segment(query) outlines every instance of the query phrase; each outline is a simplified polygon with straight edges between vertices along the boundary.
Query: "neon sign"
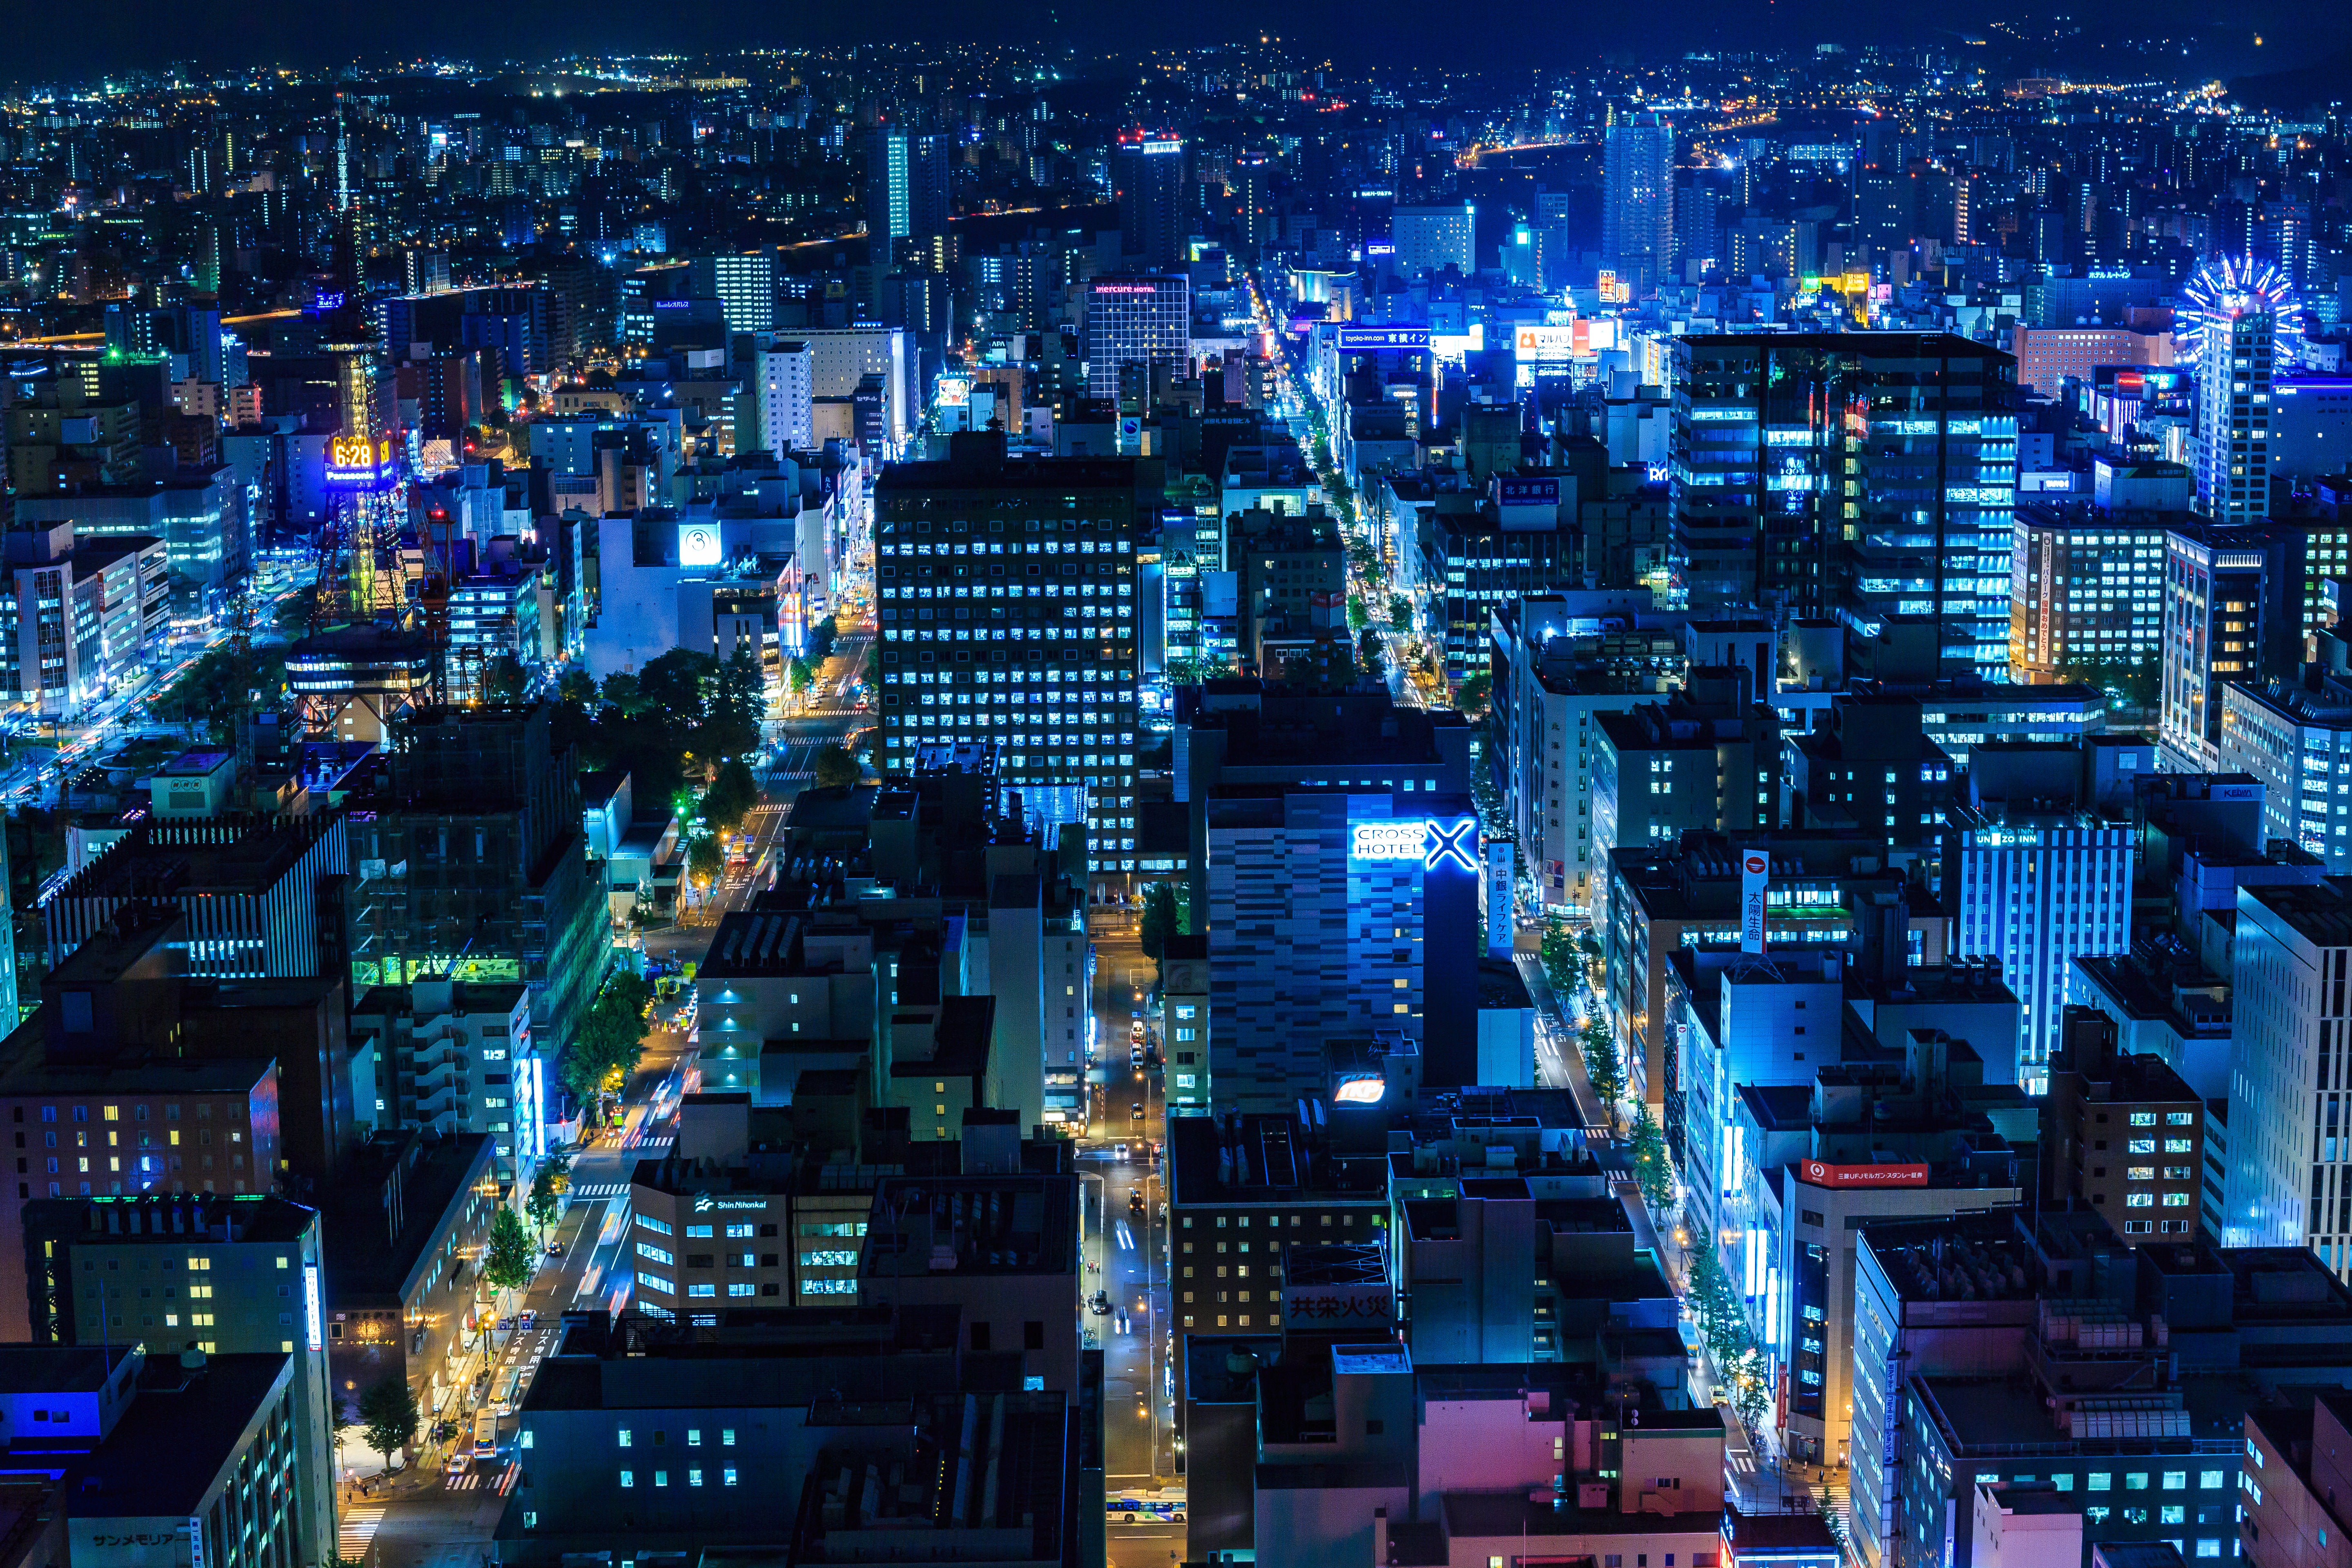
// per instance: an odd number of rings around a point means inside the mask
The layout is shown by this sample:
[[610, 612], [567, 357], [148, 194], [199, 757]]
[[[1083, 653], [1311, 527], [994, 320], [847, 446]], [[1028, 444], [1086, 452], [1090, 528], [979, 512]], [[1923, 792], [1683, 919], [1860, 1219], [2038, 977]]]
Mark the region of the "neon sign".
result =
[[303, 1287], [307, 1322], [307, 1342], [309, 1350], [315, 1352], [323, 1349], [321, 1300], [319, 1265], [314, 1262], [305, 1262]]
[[1424, 859], [1424, 870], [1436, 870], [1442, 866], [1450, 865], [1473, 875], [1478, 874], [1477, 853], [1477, 826], [1475, 818], [1465, 816], [1446, 825], [1433, 819], [1426, 824], [1427, 840]]
[[1350, 825], [1349, 859], [1378, 864], [1420, 860], [1425, 871], [1449, 866], [1476, 875], [1479, 869], [1476, 818], [1465, 816], [1449, 821], [1433, 819], [1361, 822]]
[[1376, 1077], [1359, 1077], [1342, 1080], [1333, 1090], [1332, 1099], [1335, 1103], [1357, 1105], [1378, 1104], [1385, 1096], [1385, 1080]]

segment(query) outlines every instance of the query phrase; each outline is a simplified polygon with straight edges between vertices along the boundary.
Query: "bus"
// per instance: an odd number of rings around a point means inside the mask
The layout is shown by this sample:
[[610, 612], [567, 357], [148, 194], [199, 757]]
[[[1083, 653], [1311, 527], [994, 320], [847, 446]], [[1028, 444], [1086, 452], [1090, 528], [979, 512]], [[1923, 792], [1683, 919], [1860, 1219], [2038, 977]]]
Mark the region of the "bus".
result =
[[521, 1368], [516, 1368], [507, 1374], [500, 1393], [494, 1407], [494, 1415], [501, 1417], [516, 1414], [520, 1395]]
[[1111, 1521], [1136, 1525], [1181, 1523], [1186, 1521], [1186, 1488], [1181, 1484], [1152, 1492], [1137, 1489], [1121, 1490], [1107, 1498], [1106, 1518]]
[[477, 1463], [496, 1459], [498, 1450], [497, 1442], [498, 1418], [494, 1412], [486, 1410], [478, 1414], [475, 1422], [471, 1453]]

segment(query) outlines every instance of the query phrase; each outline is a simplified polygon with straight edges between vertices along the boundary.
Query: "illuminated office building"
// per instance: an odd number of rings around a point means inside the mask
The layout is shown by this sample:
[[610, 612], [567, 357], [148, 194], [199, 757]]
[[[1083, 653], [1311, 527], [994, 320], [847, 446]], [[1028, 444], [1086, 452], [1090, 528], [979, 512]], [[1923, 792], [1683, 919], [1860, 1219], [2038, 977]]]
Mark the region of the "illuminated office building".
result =
[[1476, 911], [1482, 860], [1475, 819], [1466, 797], [1381, 787], [1377, 773], [1336, 764], [1325, 781], [1221, 784], [1201, 804], [1206, 825], [1211, 1109], [1214, 1111], [1283, 1111], [1303, 1097], [1323, 1098], [1352, 1044], [1395, 1033], [1421, 1047], [1425, 1085], [1452, 1088], [1476, 1081]]
[[2300, 664], [2302, 646], [2300, 594], [2305, 535], [2288, 525], [2228, 523], [2187, 517], [2168, 528], [2159, 721], [2160, 763], [2169, 772], [2219, 772], [2223, 687], [2231, 682], [2260, 682], [2293, 672]]
[[1131, 365], [1165, 365], [1181, 372], [1188, 365], [1191, 353], [1190, 286], [1188, 278], [1181, 274], [1121, 276], [1097, 279], [1088, 287], [1087, 325], [1088, 395], [1112, 400], [1120, 396], [1123, 369]]
[[911, 773], [921, 748], [955, 743], [992, 743], [1002, 782], [1023, 790], [1030, 808], [1055, 821], [1085, 821], [1096, 871], [1135, 869], [1138, 638], [1133, 575], [1138, 473], [1131, 459], [1008, 458], [1002, 432], [955, 434], [948, 460], [891, 465], [876, 484], [877, 612], [883, 685], [877, 759], [884, 773]]
[[2158, 646], [2163, 621], [2167, 530], [2161, 519], [2147, 513], [2113, 514], [2032, 506], [2018, 510], [2010, 615], [2011, 668], [2019, 680], [2051, 681], [2064, 668], [2087, 667], [2098, 661], [2135, 663]]
[[744, 253], [697, 258], [688, 265], [696, 296], [719, 300], [728, 332], [767, 331], [774, 326], [775, 251], [764, 249]]
[[1857, 634], [1874, 637], [1892, 616], [1933, 617], [1941, 673], [2005, 680], [2009, 666], [2013, 513], [2017, 468], [2014, 362], [2007, 353], [1948, 334], [1890, 331], [1688, 337], [1677, 339], [1673, 465], [1675, 564], [1692, 608], [1752, 605], [1840, 617]]
[[2082, 752], [2076, 747], [2032, 743], [1984, 744], [1976, 747], [1966, 778], [1968, 797], [1949, 807], [1943, 889], [1953, 902], [1952, 952], [1959, 957], [1996, 957], [2023, 1008], [2012, 1079], [2009, 1063], [1986, 1061], [1987, 1079], [2021, 1083], [2030, 1095], [2044, 1093], [2072, 979], [2074, 959], [2128, 952], [2133, 875], [2138, 832], [2130, 823], [2101, 816], [2085, 798]]

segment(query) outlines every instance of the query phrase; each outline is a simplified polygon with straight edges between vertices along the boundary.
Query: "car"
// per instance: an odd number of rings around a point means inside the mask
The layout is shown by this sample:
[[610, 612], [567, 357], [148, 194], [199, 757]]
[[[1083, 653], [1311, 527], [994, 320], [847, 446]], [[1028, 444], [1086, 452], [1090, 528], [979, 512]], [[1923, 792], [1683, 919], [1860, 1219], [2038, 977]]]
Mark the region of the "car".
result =
[[1113, 1157], [1115, 1161], [1121, 1163], [1127, 1162], [1129, 1156], [1129, 1145], [1124, 1142], [1119, 1142], [1114, 1146]]
[[564, 1246], [561, 1240], [551, 1240], [547, 1244], [546, 1254], [551, 1258], [559, 1258], [564, 1256]]
[[1146, 1112], [1144, 1105], [1140, 1102], [1131, 1103], [1130, 1121], [1140, 1121], [1145, 1120]]
[[1130, 1331], [1130, 1321], [1127, 1313], [1123, 1310], [1117, 1313], [1115, 1317], [1115, 1331], [1123, 1336]]
[[471, 1467], [471, 1460], [466, 1453], [455, 1453], [445, 1462], [444, 1474], [452, 1478], [466, 1475]]
[[1097, 1315], [1108, 1315], [1113, 1309], [1107, 1291], [1097, 1290], [1088, 1300], [1087, 1304], [1089, 1310]]
[[1144, 1211], [1145, 1202], [1140, 1190], [1130, 1191], [1129, 1208], [1130, 1213], [1139, 1215]]
[[1130, 1036], [1131, 1039], [1139, 1043], [1144, 1037], [1146, 1031], [1145, 1023], [1139, 1018], [1131, 1021]]

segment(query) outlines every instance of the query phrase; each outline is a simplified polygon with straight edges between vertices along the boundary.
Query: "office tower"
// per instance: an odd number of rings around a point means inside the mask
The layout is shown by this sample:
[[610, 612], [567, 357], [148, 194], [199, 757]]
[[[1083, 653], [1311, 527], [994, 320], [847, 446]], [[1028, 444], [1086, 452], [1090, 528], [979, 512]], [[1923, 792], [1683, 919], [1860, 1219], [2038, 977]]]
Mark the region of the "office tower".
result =
[[878, 422], [873, 429], [861, 428], [856, 432], [869, 464], [877, 464], [896, 453], [920, 412], [922, 399], [915, 390], [915, 366], [910, 344], [900, 328], [870, 324], [814, 330], [798, 335], [812, 352], [812, 395], [816, 400], [858, 399], [870, 390], [878, 395]]
[[610, 941], [606, 903], [581, 849], [583, 818], [573, 758], [553, 748], [548, 707], [494, 706], [476, 709], [424, 708], [398, 720], [385, 769], [352, 798], [352, 858], [360, 876], [352, 898], [350, 953], [355, 987], [438, 978], [519, 983], [530, 991], [532, 1042], [543, 1062], [561, 1061], [605, 970]]
[[2032, 1095], [2045, 1091], [2052, 1052], [2056, 1047], [2074, 957], [2118, 953], [2128, 950], [2136, 831], [2128, 822], [2096, 811], [2085, 784], [2083, 749], [2064, 745], [1983, 743], [1973, 749], [1963, 797], [1950, 805], [1943, 883], [1957, 912], [1951, 938], [1955, 955], [1996, 957], [2024, 1010], [2015, 1062], [1985, 1061], [1989, 1079], [2019, 1082]]
[[2007, 679], [2016, 457], [2014, 363], [2007, 354], [1947, 333], [1856, 332], [1676, 339], [1674, 492], [1675, 563], [1691, 606], [1759, 605], [1815, 616], [1834, 613], [1856, 634], [1874, 637], [1893, 616], [1932, 618], [1942, 674]]
[[26, 1281], [33, 1341], [59, 1345], [151, 1344], [163, 1355], [194, 1347], [205, 1355], [268, 1356], [291, 1361], [296, 1562], [324, 1562], [334, 1552], [334, 1460], [323, 1306], [320, 1215], [316, 1210], [276, 1196], [244, 1199], [215, 1194], [174, 1196], [151, 1194], [102, 1204], [89, 1199], [38, 1199], [26, 1205], [22, 1223], [35, 1271]]
[[2221, 521], [2242, 521], [2267, 516], [2270, 510], [2271, 421], [2274, 377], [2298, 368], [2301, 307], [2289, 279], [2275, 267], [2248, 258], [2226, 258], [2201, 269], [2189, 284], [2179, 314], [2179, 357], [2194, 366], [2198, 396], [2195, 462], [2199, 510]]
[[[756, 384], [760, 448], [778, 457], [815, 447], [814, 415], [814, 354], [805, 341], [780, 342], [759, 352], [756, 357]], [[739, 435], [739, 450], [746, 449]]]
[[2231, 682], [2262, 682], [2297, 668], [2302, 643], [2299, 595], [2304, 572], [2305, 533], [2291, 525], [2231, 523], [2187, 517], [2168, 526], [2158, 737], [2161, 764], [2169, 772], [2219, 772], [2223, 689]]
[[1393, 265], [1398, 275], [1410, 283], [1454, 267], [1466, 281], [1475, 270], [1475, 205], [1466, 202], [1451, 205], [1396, 207], [1391, 215], [1391, 238], [1394, 246]]
[[1138, 473], [1131, 459], [1008, 459], [1003, 432], [953, 435], [949, 459], [888, 467], [875, 486], [877, 617], [883, 679], [878, 760], [884, 773], [911, 773], [923, 747], [985, 743], [994, 746], [1000, 777], [1054, 822], [1084, 822], [1097, 869], [1134, 869], [1138, 658], [1132, 579]]
[[[1186, 275], [1128, 275], [1096, 279], [1088, 287], [1087, 324], [1087, 390], [1090, 396], [1113, 400], [1121, 397], [1122, 373], [1128, 366], [1167, 366], [1181, 372], [1189, 368], [1191, 351], [1190, 281]], [[1147, 368], [1142, 385], [1150, 385]]]
[[2235, 1025], [2228, 1171], [2221, 1242], [2225, 1246], [2311, 1247], [2339, 1279], [2352, 1269], [2352, 1128], [2342, 1123], [2348, 1008], [2344, 977], [2352, 963], [2352, 881], [2333, 876], [2316, 886], [2259, 886], [2239, 889], [2234, 960]]
[[689, 267], [694, 296], [719, 300], [726, 329], [730, 332], [768, 331], [774, 327], [775, 252], [768, 248], [746, 253], [695, 258]]
[[1667, 273], [1675, 259], [1675, 132], [1671, 123], [1655, 113], [1641, 112], [1610, 125], [1606, 131], [1601, 266], [1632, 289], [1633, 298], [1644, 297]]
[[2165, 597], [2166, 528], [2161, 520], [2144, 512], [2060, 510], [2047, 505], [2029, 505], [2017, 511], [2010, 616], [2010, 655], [2012, 672], [2020, 680], [2054, 681], [2062, 670], [2139, 664], [2160, 647]]
[[1182, 268], [1188, 259], [1185, 249], [1190, 225], [1185, 201], [1185, 143], [1179, 136], [1137, 132], [1122, 133], [1115, 150], [1113, 175], [1120, 219], [1122, 257], [1138, 270], [1158, 270]]

